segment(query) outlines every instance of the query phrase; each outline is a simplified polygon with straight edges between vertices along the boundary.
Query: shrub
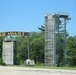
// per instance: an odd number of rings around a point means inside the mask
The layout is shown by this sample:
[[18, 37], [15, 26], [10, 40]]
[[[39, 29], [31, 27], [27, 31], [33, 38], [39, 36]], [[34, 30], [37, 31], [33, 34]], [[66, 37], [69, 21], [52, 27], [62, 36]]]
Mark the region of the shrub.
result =
[[0, 65], [6, 66], [6, 64], [4, 63], [2, 58], [0, 58]]

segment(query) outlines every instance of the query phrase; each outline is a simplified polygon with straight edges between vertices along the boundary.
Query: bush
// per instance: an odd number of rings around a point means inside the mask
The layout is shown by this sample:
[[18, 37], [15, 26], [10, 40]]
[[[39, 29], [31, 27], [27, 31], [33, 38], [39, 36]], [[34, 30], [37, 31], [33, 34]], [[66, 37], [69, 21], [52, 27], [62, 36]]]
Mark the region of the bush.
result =
[[4, 63], [2, 58], [0, 58], [0, 65], [6, 66], [6, 64]]
[[6, 64], [4, 63], [1, 64], [4, 66], [6, 66]]
[[3, 61], [1, 57], [0, 60], [0, 65], [2, 65]]

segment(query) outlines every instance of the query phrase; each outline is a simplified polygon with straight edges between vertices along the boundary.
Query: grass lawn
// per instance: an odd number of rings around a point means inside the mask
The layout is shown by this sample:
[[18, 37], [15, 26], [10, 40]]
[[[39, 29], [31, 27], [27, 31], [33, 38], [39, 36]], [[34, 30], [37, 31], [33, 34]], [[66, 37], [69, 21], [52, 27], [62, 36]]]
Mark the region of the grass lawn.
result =
[[45, 66], [42, 64], [36, 64], [35, 66], [31, 66], [19, 65], [14, 65], [10, 67], [15, 67], [13, 66], [18, 67], [23, 67], [28, 68], [26, 67], [31, 68], [37, 68], [50, 69], [56, 69], [69, 70], [76, 70], [76, 67], [57, 67]]
[[57, 69], [70, 70], [76, 70], [76, 67], [56, 67], [46, 66], [39, 64], [40, 65], [30, 66], [19, 65], [16, 67], [24, 67], [28, 68], [26, 67], [31, 68], [37, 68], [50, 69]]
[[45, 66], [28, 66], [30, 67], [39, 68], [50, 69], [58, 69], [69, 70], [76, 70], [76, 67], [57, 67]]

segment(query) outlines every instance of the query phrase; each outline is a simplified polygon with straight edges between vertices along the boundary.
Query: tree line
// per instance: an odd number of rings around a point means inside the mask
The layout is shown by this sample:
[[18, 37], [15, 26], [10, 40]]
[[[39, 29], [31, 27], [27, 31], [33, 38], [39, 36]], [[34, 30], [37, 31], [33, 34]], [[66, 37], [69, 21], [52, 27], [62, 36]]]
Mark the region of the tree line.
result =
[[[30, 32], [29, 39], [29, 59], [31, 59], [35, 61], [35, 63], [43, 63], [44, 65], [44, 59], [45, 59], [44, 55], [45, 53], [44, 51], [45, 47], [44, 49], [45, 45], [45, 31], [40, 31], [42, 32]], [[66, 62], [67, 66], [76, 66], [76, 36], [67, 36], [66, 43]], [[17, 57], [16, 57], [18, 61], [16, 61], [20, 64], [24, 64], [24, 62], [27, 58], [28, 60], [28, 38], [23, 36], [24, 37], [16, 37], [16, 45], [17, 53]], [[63, 51], [64, 53], [62, 43], [63, 41], [61, 37], [60, 39], [60, 47], [59, 45], [60, 49], [59, 54], [59, 62], [58, 60], [57, 58], [57, 65], [58, 65], [58, 61], [59, 63], [59, 65], [62, 66], [63, 66]], [[2, 49], [3, 41], [4, 37], [0, 37], [0, 65], [2, 62], [1, 63], [2, 60]], [[56, 52], [58, 53], [57, 49]]]

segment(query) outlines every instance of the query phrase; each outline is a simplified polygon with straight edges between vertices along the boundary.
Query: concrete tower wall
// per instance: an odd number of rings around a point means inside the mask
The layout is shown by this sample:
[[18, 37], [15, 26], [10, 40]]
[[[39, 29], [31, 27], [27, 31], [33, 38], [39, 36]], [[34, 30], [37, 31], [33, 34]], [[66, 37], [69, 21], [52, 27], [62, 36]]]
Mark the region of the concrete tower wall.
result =
[[3, 42], [3, 49], [2, 56], [4, 63], [8, 64], [9, 65], [13, 65], [14, 63], [14, 49], [13, 44], [14, 46], [13, 42]]
[[47, 65], [54, 66], [55, 64], [55, 20], [52, 14], [45, 16], [45, 65]]

